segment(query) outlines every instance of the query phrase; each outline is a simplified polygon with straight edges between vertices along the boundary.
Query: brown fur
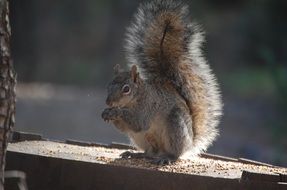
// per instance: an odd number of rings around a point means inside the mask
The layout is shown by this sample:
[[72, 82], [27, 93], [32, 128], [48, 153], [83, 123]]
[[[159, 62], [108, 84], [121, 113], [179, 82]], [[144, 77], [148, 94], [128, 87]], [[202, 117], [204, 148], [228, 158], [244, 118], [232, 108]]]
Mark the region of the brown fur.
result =
[[[159, 14], [159, 15], [147, 30], [147, 33], [145, 41], [145, 50], [148, 57], [153, 58], [149, 61], [159, 62], [165, 70], [170, 67], [174, 67], [172, 63], [178, 63], [180, 58], [183, 54], [183, 34], [184, 30], [182, 22], [179, 17], [175, 12], [164, 12]], [[169, 64], [169, 66], [165, 66], [165, 64]]]
[[[150, 60], [161, 63], [163, 71], [167, 73], [167, 69], [174, 70], [171, 72], [177, 72], [182, 74], [184, 86], [188, 89], [192, 98], [192, 103], [190, 99], [185, 99], [186, 103], [188, 106], [193, 119], [194, 125], [196, 127], [193, 127], [194, 136], [199, 136], [204, 133], [204, 125], [206, 120], [206, 116], [207, 102], [205, 99], [205, 92], [202, 80], [198, 75], [189, 69], [189, 65], [188, 60], [184, 60], [183, 55], [185, 55], [184, 48], [183, 34], [184, 32], [184, 25], [181, 20], [179, 15], [175, 12], [164, 12], [159, 15], [147, 30], [148, 35], [146, 35], [145, 46], [146, 54], [150, 57], [154, 59]], [[178, 93], [173, 86], [169, 83], [165, 83], [164, 85], [169, 85], [168, 88], [172, 93]], [[160, 46], [160, 42], [164, 43], [163, 44], [162, 51], [158, 50]], [[165, 55], [168, 59], [164, 58]]]
[[[158, 156], [162, 159], [176, 159], [187, 152], [196, 155], [206, 150], [215, 139], [218, 133], [217, 127], [222, 107], [221, 100], [216, 81], [208, 65], [202, 56], [201, 49], [201, 44], [203, 40], [202, 33], [196, 25], [190, 22], [187, 6], [176, 1], [170, 0], [152, 0], [151, 2], [141, 5], [133, 23], [128, 29], [126, 43], [127, 57], [131, 68], [131, 72], [119, 73], [109, 87], [109, 95], [108, 99], [112, 99], [114, 106], [120, 108], [110, 108], [104, 111], [103, 116], [104, 120], [113, 120], [113, 123], [120, 129], [124, 128], [124, 131], [139, 148], [143, 150], [150, 156]], [[122, 95], [121, 88], [124, 84], [132, 87], [132, 93], [127, 96]], [[116, 78], [125, 79], [120, 81]]]

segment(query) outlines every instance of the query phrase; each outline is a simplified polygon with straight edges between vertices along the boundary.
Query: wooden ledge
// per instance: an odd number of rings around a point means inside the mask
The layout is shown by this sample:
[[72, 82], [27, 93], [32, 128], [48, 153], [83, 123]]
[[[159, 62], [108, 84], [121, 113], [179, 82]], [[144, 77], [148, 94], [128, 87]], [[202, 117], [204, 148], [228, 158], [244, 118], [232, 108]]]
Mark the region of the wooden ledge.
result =
[[231, 158], [208, 154], [205, 154], [200, 157], [189, 160], [180, 160], [173, 164], [168, 166], [157, 166], [144, 159], [123, 159], [119, 158], [119, 154], [127, 150], [134, 151], [132, 147], [120, 144], [105, 145], [94, 143], [88, 143], [71, 140], [64, 142], [54, 142], [46, 140], [39, 140], [35, 141], [24, 141], [11, 143], [8, 147], [7, 169], [24, 171], [27, 176], [27, 181], [29, 189], [113, 189], [187, 189], [215, 189], [287, 189], [287, 168], [277, 167], [262, 163]]

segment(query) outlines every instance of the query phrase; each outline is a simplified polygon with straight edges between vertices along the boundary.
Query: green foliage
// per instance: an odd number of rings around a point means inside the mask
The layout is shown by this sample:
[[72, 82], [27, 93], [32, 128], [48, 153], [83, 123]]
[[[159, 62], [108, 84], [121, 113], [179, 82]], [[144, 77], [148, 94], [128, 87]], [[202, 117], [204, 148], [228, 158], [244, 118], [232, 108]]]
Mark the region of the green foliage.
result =
[[239, 96], [254, 96], [258, 95], [263, 96], [272, 96], [276, 95], [276, 88], [274, 85], [273, 79], [268, 69], [266, 68], [243, 68], [245, 69], [238, 70], [229, 74], [227, 74], [225, 78], [224, 76], [224, 81], [226, 81], [226, 88], [230, 90], [230, 92], [238, 95]]
[[286, 105], [287, 105], [287, 98], [286, 100], [287, 94], [287, 67], [284, 67], [284, 64], [281, 64], [277, 62], [275, 58], [275, 53], [269, 48], [265, 47], [261, 49], [260, 49], [259, 53], [265, 62], [270, 73], [273, 79], [274, 84], [280, 96], [281, 101]]

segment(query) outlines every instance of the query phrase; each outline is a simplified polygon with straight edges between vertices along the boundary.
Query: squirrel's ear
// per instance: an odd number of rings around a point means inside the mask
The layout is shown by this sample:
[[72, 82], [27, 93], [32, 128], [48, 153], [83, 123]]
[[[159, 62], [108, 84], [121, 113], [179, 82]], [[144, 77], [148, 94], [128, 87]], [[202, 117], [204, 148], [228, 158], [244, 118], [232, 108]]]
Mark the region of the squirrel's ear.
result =
[[119, 74], [120, 70], [120, 66], [121, 65], [117, 64], [113, 67], [114, 73], [115, 75]]
[[131, 69], [131, 77], [133, 81], [133, 82], [137, 83], [139, 78], [139, 73], [137, 71], [137, 66], [135, 65], [133, 65]]

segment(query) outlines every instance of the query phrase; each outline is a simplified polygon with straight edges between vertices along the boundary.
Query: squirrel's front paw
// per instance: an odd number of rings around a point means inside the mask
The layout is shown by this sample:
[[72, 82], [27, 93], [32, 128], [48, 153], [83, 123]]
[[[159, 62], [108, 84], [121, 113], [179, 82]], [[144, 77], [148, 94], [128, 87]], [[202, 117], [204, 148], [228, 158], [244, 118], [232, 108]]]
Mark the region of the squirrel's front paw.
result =
[[119, 118], [119, 109], [117, 108], [107, 108], [103, 111], [102, 115], [102, 119], [103, 117], [104, 121], [108, 121], [115, 120]]

